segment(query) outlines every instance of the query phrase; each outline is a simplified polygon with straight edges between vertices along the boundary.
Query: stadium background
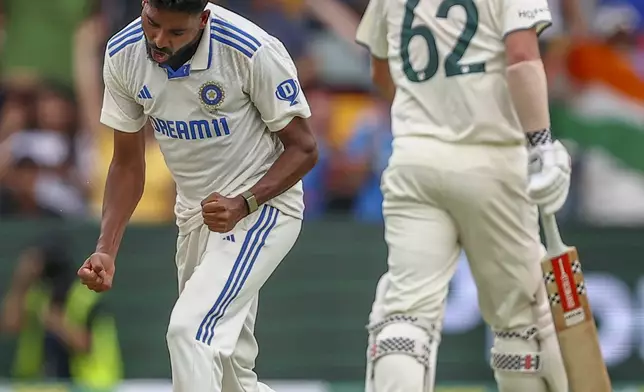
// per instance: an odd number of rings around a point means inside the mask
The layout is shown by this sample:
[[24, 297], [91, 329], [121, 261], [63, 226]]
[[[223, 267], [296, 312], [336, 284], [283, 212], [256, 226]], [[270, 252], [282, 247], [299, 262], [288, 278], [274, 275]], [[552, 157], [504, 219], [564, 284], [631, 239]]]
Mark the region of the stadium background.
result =
[[[366, 0], [239, 0], [225, 3], [282, 39], [295, 59], [314, 114], [312, 120], [321, 150], [321, 161], [305, 180], [307, 210], [305, 227], [297, 246], [262, 291], [257, 332], [260, 348], [257, 372], [280, 392], [358, 392], [362, 384], [366, 336], [364, 328], [379, 275], [385, 270], [386, 252], [382, 239], [379, 178], [390, 153], [390, 133], [387, 106], [372, 95], [367, 55], [352, 39]], [[640, 262], [644, 253], [644, 45], [642, 1], [581, 1], [577, 10], [573, 0], [550, 1], [556, 17], [554, 27], [543, 38], [543, 54], [549, 76], [554, 134], [564, 139], [573, 154], [575, 175], [570, 198], [560, 216], [566, 241], [579, 246], [601, 335], [602, 349], [614, 381], [623, 390], [644, 390], [644, 279]], [[69, 249], [78, 265], [92, 251], [96, 238], [104, 180], [111, 153], [110, 134], [97, 123], [102, 95], [100, 72], [105, 41], [141, 11], [137, 0], [0, 0], [0, 77], [0, 295], [9, 291], [21, 251], [51, 230], [66, 233], [71, 240]], [[164, 338], [167, 321], [176, 293], [174, 257], [173, 184], [152, 137], [147, 150], [147, 188], [121, 249], [115, 288], [104, 298], [117, 320], [125, 373], [124, 392], [169, 391], [169, 366]], [[464, 258], [451, 288], [437, 378], [445, 390], [491, 391], [492, 374], [486, 363], [491, 339], [476, 308], [476, 293]], [[0, 390], [12, 391], [10, 371], [15, 339], [4, 333], [0, 338]], [[49, 379], [30, 390], [68, 390]]]

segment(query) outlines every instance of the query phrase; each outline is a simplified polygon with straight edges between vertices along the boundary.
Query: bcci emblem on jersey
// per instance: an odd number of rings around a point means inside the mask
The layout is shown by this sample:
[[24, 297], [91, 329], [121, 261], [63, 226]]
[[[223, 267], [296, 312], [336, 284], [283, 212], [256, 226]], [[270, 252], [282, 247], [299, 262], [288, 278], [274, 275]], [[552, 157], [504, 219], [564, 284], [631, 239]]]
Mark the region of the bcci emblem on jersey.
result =
[[225, 98], [225, 93], [221, 84], [214, 82], [210, 81], [202, 85], [199, 91], [199, 95], [200, 101], [205, 109], [208, 113], [215, 114], [223, 102]]

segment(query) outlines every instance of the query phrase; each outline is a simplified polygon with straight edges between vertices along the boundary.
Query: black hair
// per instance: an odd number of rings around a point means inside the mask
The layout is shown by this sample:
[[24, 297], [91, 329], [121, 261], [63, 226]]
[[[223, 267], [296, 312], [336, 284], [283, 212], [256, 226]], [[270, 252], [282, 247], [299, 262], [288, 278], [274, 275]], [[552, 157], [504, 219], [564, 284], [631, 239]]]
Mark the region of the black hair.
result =
[[205, 8], [208, 3], [208, 0], [148, 0], [151, 6], [158, 9], [171, 11], [182, 12], [193, 14], [198, 14], [204, 11]]

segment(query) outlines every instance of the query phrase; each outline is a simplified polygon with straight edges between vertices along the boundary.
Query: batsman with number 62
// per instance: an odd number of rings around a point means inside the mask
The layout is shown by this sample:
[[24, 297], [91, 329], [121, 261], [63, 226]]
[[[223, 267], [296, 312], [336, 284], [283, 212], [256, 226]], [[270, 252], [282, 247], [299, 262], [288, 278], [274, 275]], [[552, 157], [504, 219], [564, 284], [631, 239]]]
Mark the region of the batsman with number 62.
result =
[[[544, 284], [541, 262], [547, 255], [539, 235], [539, 209], [548, 223], [565, 202], [569, 191], [571, 170], [569, 153], [551, 134], [546, 77], [539, 50], [538, 35], [552, 23], [547, 0], [371, 0], [357, 31], [357, 41], [370, 49], [373, 80], [380, 92], [392, 101], [393, 153], [382, 179], [385, 237], [388, 247], [388, 272], [380, 279], [370, 317], [367, 359], [366, 392], [434, 392], [436, 361], [449, 282], [454, 274], [459, 253], [464, 249], [477, 287], [481, 314], [495, 334], [490, 363], [500, 392], [568, 392], [591, 392], [572, 388], [561, 353], [558, 335], [560, 328], [555, 326], [546, 291], [555, 289]], [[549, 243], [548, 256], [561, 249]], [[611, 389], [591, 389], [595, 392], [607, 392]]]

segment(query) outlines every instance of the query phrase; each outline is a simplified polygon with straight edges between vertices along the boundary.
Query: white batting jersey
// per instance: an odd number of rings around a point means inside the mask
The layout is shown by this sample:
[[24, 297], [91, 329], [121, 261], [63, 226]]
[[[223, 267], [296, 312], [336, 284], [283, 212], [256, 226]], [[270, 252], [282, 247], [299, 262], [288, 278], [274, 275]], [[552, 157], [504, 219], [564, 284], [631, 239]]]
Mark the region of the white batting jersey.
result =
[[367, 47], [373, 56], [388, 60], [392, 78], [397, 89], [392, 108], [392, 125], [396, 144], [408, 136], [430, 136], [447, 142], [508, 144], [523, 143], [525, 139], [508, 91], [505, 73], [506, 69], [504, 37], [513, 31], [535, 27], [541, 31], [550, 25], [551, 18], [547, 0], [371, 0], [357, 30], [357, 41]]
[[[274, 132], [281, 130], [296, 116], [307, 118], [312, 114], [298, 81], [296, 67], [282, 43], [246, 19], [221, 7], [209, 4], [210, 16], [195, 56], [177, 71], [154, 64], [147, 55], [140, 17], [112, 37], [107, 46], [104, 69], [105, 90], [101, 123], [121, 132], [139, 132], [149, 118], [168, 167], [177, 185], [177, 198], [175, 210], [179, 227], [193, 229], [200, 220], [201, 201], [213, 192], [232, 197], [252, 187], [267, 171], [283, 151], [283, 146]], [[304, 206], [301, 182], [268, 203], [289, 215], [302, 219]]]

